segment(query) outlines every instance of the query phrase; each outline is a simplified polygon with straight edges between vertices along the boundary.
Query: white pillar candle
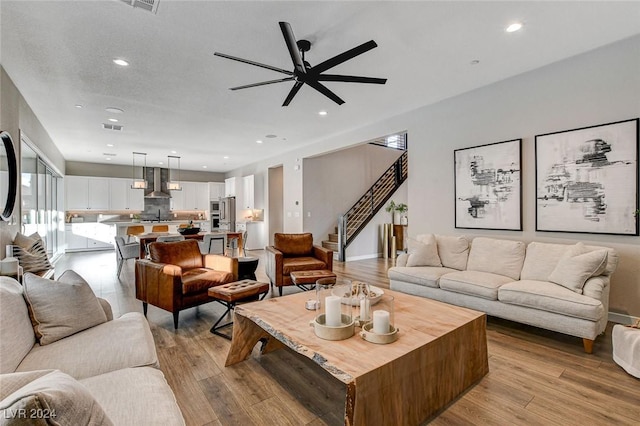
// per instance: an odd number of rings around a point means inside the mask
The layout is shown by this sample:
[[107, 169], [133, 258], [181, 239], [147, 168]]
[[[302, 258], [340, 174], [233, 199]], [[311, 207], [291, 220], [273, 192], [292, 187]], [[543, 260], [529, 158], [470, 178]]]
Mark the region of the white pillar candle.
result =
[[360, 319], [361, 321], [368, 320], [370, 316], [370, 300], [365, 298], [360, 300]]
[[377, 334], [388, 334], [390, 326], [390, 319], [389, 312], [382, 310], [377, 310], [373, 312], [373, 332]]
[[339, 327], [341, 324], [341, 298], [338, 296], [327, 296], [325, 299], [325, 325], [333, 327]]

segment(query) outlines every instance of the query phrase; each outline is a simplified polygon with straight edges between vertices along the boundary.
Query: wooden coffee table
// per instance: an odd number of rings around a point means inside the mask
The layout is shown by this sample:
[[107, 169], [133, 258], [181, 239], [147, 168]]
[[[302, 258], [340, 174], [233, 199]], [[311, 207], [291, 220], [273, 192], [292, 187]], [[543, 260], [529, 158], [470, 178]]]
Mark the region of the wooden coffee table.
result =
[[416, 425], [428, 418], [482, 378], [488, 371], [488, 362], [486, 336], [486, 315], [483, 313], [385, 289], [385, 293], [395, 296], [395, 326], [400, 329], [398, 341], [385, 345], [378, 345], [364, 341], [358, 334], [343, 341], [329, 341], [318, 338], [309, 324], [316, 314], [304, 308], [308, 294], [300, 293], [237, 306], [234, 313], [233, 337], [225, 366], [237, 364], [249, 357], [256, 343], [263, 340], [262, 354], [285, 346], [312, 360], [334, 377], [346, 385], [345, 425], [370, 425], [375, 424]]

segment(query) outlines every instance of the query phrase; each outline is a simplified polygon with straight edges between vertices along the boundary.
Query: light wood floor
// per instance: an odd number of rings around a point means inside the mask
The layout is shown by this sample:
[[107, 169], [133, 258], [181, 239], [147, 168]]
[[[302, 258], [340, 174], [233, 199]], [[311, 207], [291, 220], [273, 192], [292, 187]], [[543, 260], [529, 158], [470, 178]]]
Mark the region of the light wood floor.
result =
[[[494, 318], [488, 318], [488, 344], [490, 372], [476, 385], [425, 424], [484, 425], [640, 425], [640, 381], [625, 373], [612, 359], [610, 324], [605, 335], [596, 339], [593, 356], [583, 352], [581, 339], [571, 337]], [[162, 369], [174, 393], [188, 425], [343, 425], [343, 385], [312, 363], [284, 349], [260, 357], [256, 350], [249, 360], [228, 368], [223, 367], [230, 341], [210, 333], [209, 329], [223, 310], [222, 305], [211, 303], [181, 312], [179, 330], [173, 331], [172, 314], [150, 306], [148, 316]], [[115, 256], [113, 252], [67, 253], [56, 265], [56, 275], [67, 269], [74, 269], [88, 280], [97, 295], [111, 301], [115, 317], [130, 311], [142, 311], [141, 303], [135, 299], [133, 261], [129, 260], [119, 281], [115, 276]], [[345, 263], [336, 262], [334, 269], [341, 276], [365, 281], [388, 289], [386, 271], [392, 262], [379, 258]], [[263, 267], [264, 251], [249, 252], [261, 258], [257, 278], [267, 282]], [[285, 294], [300, 291], [294, 288], [285, 288]]]

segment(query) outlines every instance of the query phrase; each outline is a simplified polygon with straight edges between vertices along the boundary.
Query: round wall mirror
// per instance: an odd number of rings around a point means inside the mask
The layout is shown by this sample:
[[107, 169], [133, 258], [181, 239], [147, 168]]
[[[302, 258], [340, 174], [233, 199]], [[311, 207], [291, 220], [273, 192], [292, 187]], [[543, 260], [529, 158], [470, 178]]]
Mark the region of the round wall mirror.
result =
[[2, 142], [0, 145], [0, 219], [9, 221], [12, 215], [15, 204], [17, 192], [18, 176], [17, 158], [12, 139], [8, 132], [1, 130], [0, 135]]

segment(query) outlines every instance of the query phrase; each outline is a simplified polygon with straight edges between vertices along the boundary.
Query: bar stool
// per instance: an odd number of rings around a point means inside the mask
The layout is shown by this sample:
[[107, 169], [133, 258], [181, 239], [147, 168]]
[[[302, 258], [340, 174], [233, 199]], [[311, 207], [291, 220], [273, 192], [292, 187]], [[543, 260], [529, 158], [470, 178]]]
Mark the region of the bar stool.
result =
[[131, 237], [137, 235], [144, 234], [145, 230], [144, 226], [140, 225], [131, 225], [133, 226], [128, 226], [126, 232], [127, 238], [127, 242], [129, 242]]
[[169, 230], [168, 225], [153, 225], [152, 227], [152, 231], [153, 233], [160, 232], [168, 232]]

